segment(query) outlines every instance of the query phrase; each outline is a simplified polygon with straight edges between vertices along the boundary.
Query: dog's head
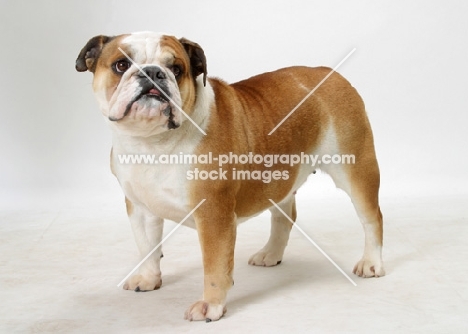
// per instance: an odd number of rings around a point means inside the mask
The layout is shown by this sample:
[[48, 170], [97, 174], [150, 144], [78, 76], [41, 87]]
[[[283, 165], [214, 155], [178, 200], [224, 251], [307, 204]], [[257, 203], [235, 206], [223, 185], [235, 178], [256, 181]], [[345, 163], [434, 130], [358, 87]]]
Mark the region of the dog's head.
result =
[[94, 73], [93, 88], [103, 114], [122, 132], [133, 135], [149, 136], [180, 127], [183, 120], [182, 110], [188, 114], [192, 113], [195, 103], [197, 85], [205, 85], [207, 72], [205, 54], [199, 45], [184, 38], [180, 39], [167, 35], [149, 32], [142, 32], [111, 37], [99, 35], [93, 38], [82, 49], [76, 61], [76, 70], [81, 72], [88, 71]]

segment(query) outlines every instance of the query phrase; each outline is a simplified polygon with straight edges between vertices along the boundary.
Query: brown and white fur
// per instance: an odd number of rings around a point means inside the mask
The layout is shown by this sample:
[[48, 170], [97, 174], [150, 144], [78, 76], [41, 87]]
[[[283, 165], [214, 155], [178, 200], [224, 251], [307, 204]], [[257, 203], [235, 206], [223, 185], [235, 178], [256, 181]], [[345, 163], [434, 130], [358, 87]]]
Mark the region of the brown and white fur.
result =
[[[163, 220], [181, 221], [202, 199], [207, 199], [184, 224], [197, 229], [203, 257], [204, 289], [202, 298], [189, 307], [185, 314], [187, 320], [218, 320], [226, 310], [226, 295], [233, 283], [234, 250], [237, 224], [268, 209], [272, 212], [270, 238], [266, 245], [249, 259], [249, 265], [274, 266], [281, 262], [292, 225], [268, 199], [274, 200], [291, 219], [296, 220], [295, 192], [316, 168], [309, 165], [275, 165], [274, 169], [289, 172], [289, 178], [268, 183], [256, 180], [187, 180], [186, 172], [197, 168], [210, 171], [219, 169], [217, 165], [120, 164], [117, 158], [119, 154], [206, 154], [210, 152], [215, 156], [232, 152], [239, 155], [251, 152], [262, 155], [273, 154], [354, 154], [356, 164], [321, 165], [320, 169], [329, 174], [337, 186], [350, 196], [364, 228], [365, 244], [363, 257], [355, 266], [353, 272], [362, 277], [383, 276], [382, 251], [382, 216], [379, 205], [379, 170], [374, 149], [373, 136], [362, 100], [354, 88], [338, 73], [333, 73], [271, 136], [267, 134], [332, 70], [328, 68], [291, 67], [263, 74], [230, 85], [221, 80], [207, 77], [206, 59], [202, 48], [196, 43], [162, 34], [143, 32], [112, 37], [98, 36], [89, 41], [78, 56], [75, 68], [79, 71], [91, 71], [94, 75], [93, 88], [101, 109], [113, 132], [111, 167], [125, 194], [127, 211], [141, 256], [145, 256], [162, 240]], [[124, 285], [126, 290], [144, 291], [158, 289], [162, 284], [160, 266], [161, 246]], [[136, 66], [128, 61], [119, 47], [165, 88], [173, 101], [158, 98], [161, 92], [153, 90], [140, 99], [143, 78]], [[264, 165], [232, 164], [222, 166], [228, 170], [268, 170]], [[176, 104], [206, 132], [206, 137], [182, 114]]]

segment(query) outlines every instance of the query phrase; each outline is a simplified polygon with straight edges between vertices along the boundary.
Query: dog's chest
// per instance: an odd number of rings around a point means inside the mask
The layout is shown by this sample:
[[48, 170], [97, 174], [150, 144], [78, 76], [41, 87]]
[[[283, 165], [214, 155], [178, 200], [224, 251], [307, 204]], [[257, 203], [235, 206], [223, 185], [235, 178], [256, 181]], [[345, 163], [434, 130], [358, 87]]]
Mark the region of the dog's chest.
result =
[[[112, 156], [112, 168], [123, 190], [126, 197], [136, 206], [140, 205], [147, 209], [156, 216], [176, 222], [180, 222], [191, 211], [189, 200], [187, 185], [187, 172], [191, 166], [186, 164], [159, 162], [162, 154], [154, 153], [138, 153], [128, 154], [129, 150], [114, 146]], [[189, 218], [185, 224], [190, 226], [194, 223]], [[128, 157], [125, 163], [122, 157]], [[129, 157], [133, 157], [133, 161]], [[170, 154], [163, 154], [167, 156]]]

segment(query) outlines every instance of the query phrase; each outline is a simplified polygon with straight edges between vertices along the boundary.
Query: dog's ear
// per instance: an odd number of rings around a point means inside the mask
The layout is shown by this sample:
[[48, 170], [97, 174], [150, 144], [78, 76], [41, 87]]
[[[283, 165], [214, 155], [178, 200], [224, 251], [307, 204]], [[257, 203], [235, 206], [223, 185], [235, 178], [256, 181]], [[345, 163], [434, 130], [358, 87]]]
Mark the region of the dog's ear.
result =
[[100, 35], [92, 38], [88, 42], [83, 48], [78, 56], [76, 60], [75, 67], [77, 71], [82, 72], [89, 70], [90, 72], [94, 72], [97, 64], [96, 60], [98, 59], [105, 44], [112, 40], [114, 38], [108, 36]]
[[203, 73], [203, 83], [206, 87], [207, 66], [206, 62], [206, 58], [203, 49], [198, 44], [191, 41], [185, 38], [182, 38], [178, 40], [180, 41], [187, 53], [190, 59], [191, 64], [192, 74], [195, 79], [199, 75]]

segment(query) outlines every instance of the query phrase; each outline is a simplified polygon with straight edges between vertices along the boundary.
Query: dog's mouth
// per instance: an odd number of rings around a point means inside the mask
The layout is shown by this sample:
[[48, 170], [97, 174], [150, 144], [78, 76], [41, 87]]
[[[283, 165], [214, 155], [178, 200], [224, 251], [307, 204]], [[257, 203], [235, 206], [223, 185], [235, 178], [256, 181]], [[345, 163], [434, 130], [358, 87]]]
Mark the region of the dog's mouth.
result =
[[156, 100], [161, 102], [162, 103], [169, 103], [169, 99], [167, 98], [166, 94], [163, 93], [158, 89], [154, 87], [145, 92], [144, 94], [143, 91], [137, 99], [138, 100], [142, 99], [141, 98], [147, 96], [145, 97], [156, 99]]
[[145, 86], [147, 87], [142, 87], [141, 91], [134, 96], [128, 103], [124, 112], [123, 117], [127, 116], [131, 112], [134, 107], [134, 104], [137, 103], [141, 105], [145, 105], [149, 108], [153, 108], [157, 109], [162, 108], [162, 113], [167, 117], [171, 111], [170, 101], [167, 93], [163, 92], [157, 88], [152, 85]]
[[[177, 129], [180, 125], [179, 115], [177, 117], [177, 104], [171, 99], [173, 98], [169, 88], [164, 85], [157, 86], [147, 81], [141, 81], [139, 86], [135, 91], [131, 98], [124, 99], [115, 105], [116, 108], [111, 110], [109, 118], [110, 121], [120, 121], [124, 119], [130, 119], [133, 121], [142, 121], [152, 125], [161, 123], [161, 126], [171, 129]], [[177, 100], [179, 96], [175, 95], [174, 98]]]
[[175, 116], [173, 112], [173, 104], [168, 93], [152, 85], [144, 85], [138, 93], [127, 103], [122, 117], [118, 119], [110, 117], [108, 118], [112, 121], [118, 121], [131, 115], [148, 119], [164, 117], [168, 119], [166, 125], [168, 129], [176, 129], [181, 125], [175, 120]]
[[[153, 99], [160, 102], [161, 103], [170, 103], [169, 98], [167, 93], [166, 92], [162, 92], [159, 88], [152, 86], [148, 87], [143, 87], [140, 93], [136, 94], [136, 95], [132, 101], [128, 104], [126, 112], [128, 112], [131, 108], [131, 107], [134, 102], [146, 99]], [[146, 101], [141, 101], [144, 102]]]

